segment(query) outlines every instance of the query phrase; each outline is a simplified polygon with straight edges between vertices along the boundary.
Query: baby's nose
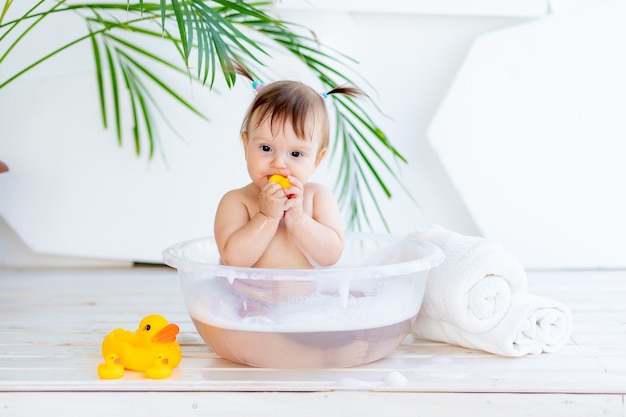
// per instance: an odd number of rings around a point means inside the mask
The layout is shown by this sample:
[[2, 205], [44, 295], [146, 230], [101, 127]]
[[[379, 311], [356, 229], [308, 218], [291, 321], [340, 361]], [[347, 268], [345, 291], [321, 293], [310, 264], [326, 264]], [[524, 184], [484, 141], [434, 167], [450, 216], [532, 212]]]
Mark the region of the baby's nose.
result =
[[285, 167], [285, 163], [284, 158], [280, 155], [276, 154], [272, 160], [271, 165], [272, 168], [283, 168]]

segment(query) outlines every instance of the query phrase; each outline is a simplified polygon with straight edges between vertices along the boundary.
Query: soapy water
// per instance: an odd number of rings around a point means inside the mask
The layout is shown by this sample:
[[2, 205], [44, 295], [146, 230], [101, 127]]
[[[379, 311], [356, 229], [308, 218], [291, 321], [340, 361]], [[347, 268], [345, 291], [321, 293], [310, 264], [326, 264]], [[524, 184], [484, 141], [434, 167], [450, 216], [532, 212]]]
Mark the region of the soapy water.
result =
[[386, 356], [400, 344], [411, 327], [412, 320], [407, 320], [387, 326], [347, 331], [295, 332], [279, 332], [247, 331], [219, 328], [202, 322], [192, 317], [193, 323], [201, 336], [214, 352], [227, 360], [251, 366], [287, 369], [298, 368], [302, 369], [315, 368], [347, 367], [360, 365], [378, 360]]
[[424, 284], [419, 274], [384, 279], [334, 280], [321, 281], [307, 280], [288, 281], [256, 279], [231, 279], [224, 277], [195, 281], [195, 287], [186, 288], [184, 294], [193, 294], [193, 299], [186, 303], [195, 326], [204, 341], [220, 356], [231, 361], [252, 366], [288, 369], [299, 368], [320, 368], [356, 366], [383, 358], [396, 348], [410, 330], [423, 296]]
[[[346, 236], [346, 246], [341, 259], [334, 267], [305, 270], [275, 270], [260, 268], [238, 268], [221, 265], [215, 241], [209, 238], [180, 243], [163, 252], [166, 263], [178, 269], [187, 309], [200, 335], [217, 354], [228, 360], [252, 366], [283, 368], [321, 368], [354, 366], [380, 359], [395, 349], [409, 332], [421, 304], [429, 269], [439, 264], [443, 258], [442, 251], [428, 243], [390, 236], [354, 234]], [[389, 384], [404, 384], [402, 378], [391, 379]]]
[[190, 314], [194, 319], [217, 328], [247, 331], [282, 332], [308, 332], [358, 330], [370, 328], [377, 328], [399, 323], [414, 318], [421, 304], [424, 287], [420, 277], [414, 274], [410, 277], [398, 277], [382, 280], [362, 280], [334, 282], [329, 285], [313, 281], [286, 282], [282, 281], [235, 280], [220, 277], [203, 281], [199, 286], [184, 292], [194, 294], [194, 299], [187, 303]]

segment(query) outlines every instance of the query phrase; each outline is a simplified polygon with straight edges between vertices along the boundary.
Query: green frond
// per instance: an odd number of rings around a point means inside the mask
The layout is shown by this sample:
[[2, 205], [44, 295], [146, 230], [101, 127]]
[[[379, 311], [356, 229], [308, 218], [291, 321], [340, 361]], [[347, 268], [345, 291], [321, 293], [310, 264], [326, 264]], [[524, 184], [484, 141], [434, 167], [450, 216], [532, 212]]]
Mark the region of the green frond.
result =
[[[46, 9], [45, 0], [40, 0], [22, 16], [9, 22], [4, 22], [12, 0], [7, 0], [0, 14], [0, 48], [3, 52], [0, 63], [14, 52], [31, 30], [52, 14], [69, 12], [86, 21], [87, 33], [59, 47], [12, 75], [0, 74], [0, 90], [28, 71], [73, 46], [85, 41], [91, 42], [103, 127], [113, 125], [120, 146], [129, 130], [137, 156], [147, 152], [149, 158], [153, 157], [159, 137], [158, 122], [165, 123], [176, 135], [176, 124], [162, 108], [163, 103], [152, 95], [158, 91], [169, 101], [206, 120], [206, 115], [196, 108], [171, 86], [167, 77], [157, 76], [156, 68], [187, 77], [212, 90], [221, 74], [227, 87], [232, 89], [238, 76], [232, 70], [232, 61], [240, 62], [254, 73], [264, 74], [273, 51], [282, 50], [296, 58], [328, 89], [343, 85], [373, 87], [351, 67], [359, 63], [347, 55], [320, 43], [315, 34], [303, 26], [274, 17], [268, 11], [271, 1], [251, 2], [236, 0], [179, 0], [99, 2], [67, 4], [65, 0], [56, 1]], [[350, 228], [371, 227], [366, 211], [366, 207], [373, 207], [388, 229], [377, 195], [392, 196], [388, 181], [395, 181], [408, 193], [397, 174], [398, 164], [407, 162], [406, 158], [397, 150], [361, 102], [350, 97], [332, 97], [335, 126], [335, 139], [332, 152], [339, 160], [339, 171], [335, 185], [340, 205], [347, 216]], [[172, 61], [163, 57], [160, 50], [145, 46], [144, 39], [158, 39], [176, 50], [180, 61]], [[123, 128], [122, 111], [127, 111], [132, 128]], [[370, 100], [368, 106], [380, 113], [378, 106]], [[22, 30], [16, 37], [7, 35], [17, 30]], [[145, 150], [142, 140], [148, 145]]]
[[[94, 61], [96, 69], [96, 75], [98, 87], [98, 91], [100, 102], [101, 115], [104, 127], [107, 128], [108, 126], [107, 119], [107, 109], [105, 97], [104, 82], [104, 77], [102, 65], [101, 54], [99, 46], [96, 37], [92, 35], [91, 39], [92, 49], [94, 57]], [[89, 29], [90, 33], [94, 33]]]
[[[111, 52], [111, 50], [108, 45], [105, 44], [105, 48], [106, 54], [109, 70], [109, 74], [111, 85], [111, 90], [113, 98], [113, 102], [115, 119], [116, 136], [120, 147], [122, 144], [122, 135], [121, 116], [120, 97], [118, 85], [116, 63]], [[101, 97], [101, 101], [104, 101], [104, 97]]]

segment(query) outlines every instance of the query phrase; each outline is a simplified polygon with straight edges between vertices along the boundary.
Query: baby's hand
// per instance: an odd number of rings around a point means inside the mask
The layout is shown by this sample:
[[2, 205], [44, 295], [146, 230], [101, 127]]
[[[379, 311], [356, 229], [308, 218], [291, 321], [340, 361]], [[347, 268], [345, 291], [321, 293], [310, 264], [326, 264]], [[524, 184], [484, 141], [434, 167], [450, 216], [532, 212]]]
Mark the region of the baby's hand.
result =
[[281, 219], [286, 209], [285, 204], [287, 200], [287, 195], [279, 184], [271, 181], [268, 181], [262, 189], [259, 195], [259, 211], [269, 217], [276, 219]]
[[285, 192], [289, 197], [285, 204], [285, 210], [284, 217], [287, 227], [289, 227], [291, 222], [298, 220], [302, 216], [304, 212], [302, 204], [303, 202], [303, 184], [295, 177], [291, 176], [287, 179], [292, 183], [290, 187], [284, 189]]

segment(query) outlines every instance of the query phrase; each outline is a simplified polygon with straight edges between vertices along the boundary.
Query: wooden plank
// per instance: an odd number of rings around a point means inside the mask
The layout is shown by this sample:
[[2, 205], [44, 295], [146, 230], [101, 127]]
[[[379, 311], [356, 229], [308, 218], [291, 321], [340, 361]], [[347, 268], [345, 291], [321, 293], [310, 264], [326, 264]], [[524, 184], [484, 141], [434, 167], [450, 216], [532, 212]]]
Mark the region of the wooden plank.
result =
[[[141, 373], [127, 372], [122, 379], [114, 381], [102, 381], [98, 379], [95, 371], [98, 361], [95, 355], [80, 361], [70, 360], [56, 364], [49, 364], [44, 361], [23, 362], [24, 367], [7, 367], [1, 370], [0, 391], [59, 391], [74, 390], [117, 391], [134, 390], [183, 391], [235, 391], [274, 390], [285, 391], [348, 390], [361, 388], [374, 391], [455, 392], [497, 392], [564, 393], [610, 393], [621, 394], [626, 391], [626, 371], [581, 371], [565, 369], [554, 371], [543, 371], [518, 369], [511, 371], [449, 368], [443, 367], [432, 369], [404, 369], [395, 367], [372, 369], [357, 368], [316, 371], [289, 371], [232, 366], [218, 361], [183, 360], [170, 379], [159, 381], [148, 380]], [[396, 384], [387, 382], [390, 375], [399, 373], [407, 379], [406, 384]]]
[[0, 393], [0, 409], [4, 415], [12, 417], [51, 415], [100, 417], [105, 416], [156, 415], [182, 417], [204, 415], [219, 416], [300, 417], [343, 417], [347, 415], [357, 415], [361, 417], [396, 417], [416, 416], [425, 417], [467, 415], [479, 415], [483, 417], [546, 417], [624, 416], [623, 395], [525, 394], [476, 394], [416, 393], [374, 393], [359, 391], [341, 391], [339, 392], [287, 393], [266, 392], [158, 393], [153, 392], [115, 393], [82, 392], [78, 393]]
[[[307, 371], [289, 371], [251, 368], [231, 363], [218, 357], [206, 347], [195, 330], [186, 312], [175, 272], [166, 268], [115, 270], [27, 271], [0, 270], [0, 392], [10, 393], [52, 391], [58, 394], [66, 391], [141, 392], [146, 390], [164, 392], [220, 392], [285, 391], [297, 397], [297, 392], [339, 392], [343, 391], [425, 393], [508, 393], [544, 393], [556, 396], [571, 393], [585, 393], [591, 396], [615, 399], [626, 392], [626, 308], [622, 303], [626, 296], [626, 271], [572, 271], [529, 274], [530, 290], [536, 294], [559, 299], [574, 311], [574, 332], [570, 343], [557, 353], [519, 358], [505, 358], [478, 351], [410, 337], [390, 356], [378, 362], [354, 368]], [[100, 381], [94, 371], [100, 360], [100, 343], [107, 333], [117, 327], [132, 329], [144, 315], [153, 312], [163, 313], [182, 328], [179, 340], [183, 348], [183, 361], [172, 377], [162, 381], [147, 380], [142, 374], [128, 372], [121, 381]], [[400, 386], [385, 382], [392, 373], [400, 373], [408, 380]], [[515, 396], [516, 401], [526, 397]]]

